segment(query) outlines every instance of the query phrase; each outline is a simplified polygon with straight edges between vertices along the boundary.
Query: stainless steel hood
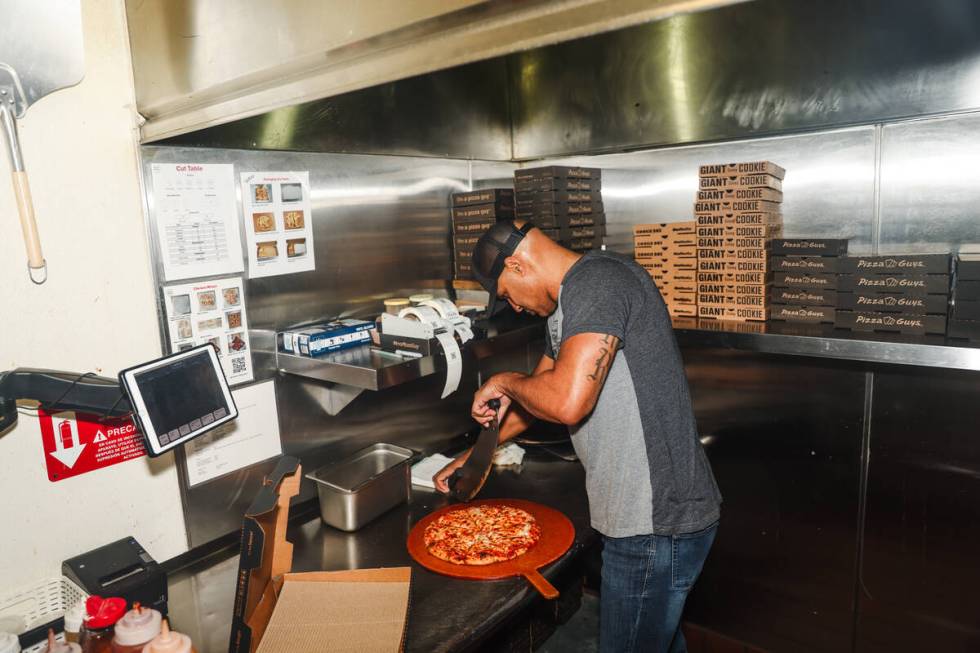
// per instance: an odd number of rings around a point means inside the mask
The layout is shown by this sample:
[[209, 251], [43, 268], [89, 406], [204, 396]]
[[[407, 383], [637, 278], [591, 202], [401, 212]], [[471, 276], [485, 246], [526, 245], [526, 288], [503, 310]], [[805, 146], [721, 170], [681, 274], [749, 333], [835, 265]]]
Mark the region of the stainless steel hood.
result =
[[126, 0], [138, 109], [146, 121], [142, 129], [143, 141], [153, 141], [285, 107], [485, 59], [693, 11], [731, 4], [744, 0], [374, 0], [359, 2], [344, 0], [274, 0], [263, 3], [232, 0]]

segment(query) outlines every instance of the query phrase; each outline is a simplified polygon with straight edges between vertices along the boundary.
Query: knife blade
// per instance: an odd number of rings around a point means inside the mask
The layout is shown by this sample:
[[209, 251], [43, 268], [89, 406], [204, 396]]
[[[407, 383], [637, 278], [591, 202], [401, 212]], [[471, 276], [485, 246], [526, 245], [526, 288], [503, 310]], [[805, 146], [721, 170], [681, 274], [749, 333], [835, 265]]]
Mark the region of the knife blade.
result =
[[491, 399], [486, 404], [494, 411], [494, 415], [487, 427], [482, 429], [476, 441], [466, 462], [450, 476], [447, 482], [450, 489], [450, 496], [459, 501], [468, 502], [476, 496], [484, 484], [492, 467], [493, 456], [498, 444], [499, 434], [498, 411], [500, 407], [500, 399]]

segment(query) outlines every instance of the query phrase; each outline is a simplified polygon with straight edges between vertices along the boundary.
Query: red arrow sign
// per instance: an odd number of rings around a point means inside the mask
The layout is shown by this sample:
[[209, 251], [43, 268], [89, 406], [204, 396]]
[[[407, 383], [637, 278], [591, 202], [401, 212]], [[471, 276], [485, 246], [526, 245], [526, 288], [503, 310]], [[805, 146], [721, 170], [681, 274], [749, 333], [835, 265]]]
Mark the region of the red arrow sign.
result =
[[40, 409], [39, 418], [46, 465], [50, 482], [54, 482], [144, 456], [146, 452], [141, 436], [130, 419], [122, 418], [100, 421], [97, 415], [70, 412], [49, 413]]

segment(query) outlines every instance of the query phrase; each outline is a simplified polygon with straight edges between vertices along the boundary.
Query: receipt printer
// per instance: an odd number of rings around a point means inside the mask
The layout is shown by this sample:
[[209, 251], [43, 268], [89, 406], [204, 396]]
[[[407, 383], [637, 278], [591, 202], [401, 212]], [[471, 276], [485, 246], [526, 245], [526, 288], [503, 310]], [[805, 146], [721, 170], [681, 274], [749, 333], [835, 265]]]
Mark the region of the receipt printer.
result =
[[156, 609], [166, 616], [168, 599], [167, 576], [158, 564], [134, 538], [128, 537], [64, 561], [61, 572], [89, 594], [105, 597], [121, 597], [130, 605], [137, 600], [142, 605]]

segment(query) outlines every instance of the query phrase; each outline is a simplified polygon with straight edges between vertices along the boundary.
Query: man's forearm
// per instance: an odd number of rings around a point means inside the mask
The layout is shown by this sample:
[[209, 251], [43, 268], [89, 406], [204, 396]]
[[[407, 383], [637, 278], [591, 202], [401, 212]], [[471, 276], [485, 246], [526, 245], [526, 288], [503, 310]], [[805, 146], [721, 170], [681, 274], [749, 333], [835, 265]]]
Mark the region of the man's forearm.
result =
[[532, 376], [516, 373], [501, 374], [499, 379], [495, 379], [501, 391], [521, 406], [534, 417], [548, 421], [560, 423], [565, 423], [563, 411], [567, 398], [562, 390], [556, 382], [555, 373], [550, 370]]
[[498, 442], [503, 443], [513, 438], [527, 430], [537, 419], [521, 407], [513, 403], [507, 412], [501, 425]]

